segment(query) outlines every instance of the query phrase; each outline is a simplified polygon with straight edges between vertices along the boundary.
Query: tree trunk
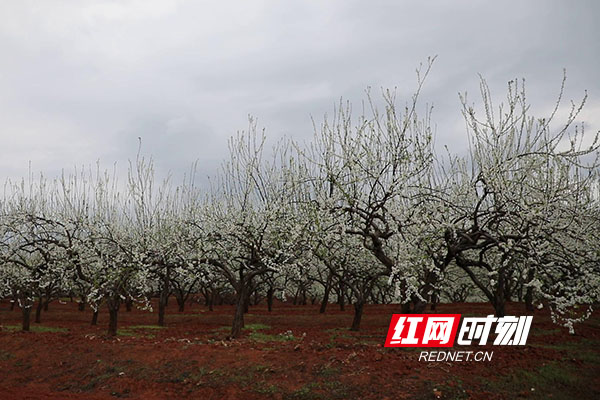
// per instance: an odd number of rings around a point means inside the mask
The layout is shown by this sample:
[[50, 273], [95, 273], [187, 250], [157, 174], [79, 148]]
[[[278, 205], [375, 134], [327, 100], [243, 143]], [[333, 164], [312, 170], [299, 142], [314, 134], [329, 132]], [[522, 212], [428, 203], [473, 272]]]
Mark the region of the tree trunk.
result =
[[165, 311], [168, 304], [168, 301], [170, 289], [169, 285], [168, 270], [167, 272], [167, 276], [164, 277], [159, 297], [158, 326], [165, 326]]
[[270, 287], [269, 288], [267, 292], [267, 301], [268, 311], [271, 312], [272, 312], [273, 301], [274, 293], [274, 288]]
[[505, 317], [505, 304], [506, 300], [505, 291], [505, 276], [504, 272], [501, 268], [498, 272], [498, 280], [496, 288], [494, 295], [493, 304], [495, 311], [496, 317]]
[[[526, 292], [524, 298], [525, 303], [526, 311], [531, 312], [535, 311], [534, 310], [533, 301], [533, 287], [529, 286], [528, 288], [527, 286]], [[533, 270], [528, 271], [528, 283], [529, 283], [534, 279], [535, 275]]]
[[178, 306], [178, 311], [180, 312], [184, 312], [185, 308], [185, 300], [183, 295], [180, 291], [176, 291], [175, 294], [176, 299]]
[[27, 332], [30, 331], [30, 322], [31, 306], [28, 306], [24, 304], [22, 308], [22, 330]]
[[41, 323], [41, 314], [43, 307], [43, 299], [40, 295], [38, 302], [37, 309], [36, 307], [35, 323]]
[[214, 311], [214, 305], [216, 294], [217, 293], [213, 290], [210, 295], [209, 298], [209, 302], [208, 307], [209, 305], [209, 311]]
[[91, 325], [96, 326], [97, 324], [98, 317], [99, 311], [94, 309], [91, 324]]
[[413, 304], [414, 304], [412, 313], [419, 314], [424, 313], [427, 306], [427, 302], [423, 301], [420, 298], [417, 297], [413, 298]]
[[364, 308], [364, 301], [362, 300], [357, 300], [354, 305], [354, 316], [352, 324], [350, 330], [353, 331], [357, 331], [359, 330], [363, 312]]
[[237, 338], [239, 337], [244, 326], [244, 311], [246, 306], [247, 298], [246, 288], [243, 282], [240, 282], [240, 288], [238, 292], [237, 299], [236, 308], [233, 321], [231, 333], [231, 338]]
[[120, 301], [119, 297], [114, 299], [110, 299], [107, 303], [109, 310], [109, 321], [108, 336], [117, 336], [117, 322], [118, 312], [120, 305]]
[[81, 296], [78, 303], [78, 311], [82, 312], [83, 311], [85, 310], [86, 299], [85, 296]]
[[165, 324], [165, 312], [166, 306], [167, 300], [166, 302], [166, 297], [163, 290], [160, 295], [159, 298], [158, 320], [158, 325], [160, 326], [164, 326]]
[[319, 313], [325, 313], [327, 305], [328, 305], [331, 288], [331, 275], [327, 280], [324, 290], [324, 293], [320, 308]]
[[435, 311], [437, 307], [437, 305], [439, 301], [439, 297], [436, 291], [432, 294], [431, 305], [430, 309], [433, 311]]
[[502, 300], [495, 304], [494, 303], [495, 315], [497, 317], [504, 317], [505, 315], [505, 302], [506, 301]]
[[249, 306], [251, 295], [249, 288], [246, 292], [246, 295], [244, 301], [244, 306], [243, 311], [244, 313], [248, 313], [249, 311]]
[[259, 290], [256, 290], [254, 293], [253, 305], [255, 306], [259, 304], [260, 300], [260, 295]]
[[526, 311], [529, 312], [533, 312], [535, 311], [535, 307], [533, 305], [533, 288], [527, 288], [527, 290], [524, 298]]
[[411, 303], [409, 300], [401, 305], [401, 313], [404, 314], [410, 314], [411, 312]]
[[133, 301], [131, 298], [127, 298], [125, 302], [127, 312], [131, 312], [132, 311]]
[[345, 311], [345, 290], [344, 286], [342, 282], [339, 283], [338, 292], [338, 303], [341, 311]]

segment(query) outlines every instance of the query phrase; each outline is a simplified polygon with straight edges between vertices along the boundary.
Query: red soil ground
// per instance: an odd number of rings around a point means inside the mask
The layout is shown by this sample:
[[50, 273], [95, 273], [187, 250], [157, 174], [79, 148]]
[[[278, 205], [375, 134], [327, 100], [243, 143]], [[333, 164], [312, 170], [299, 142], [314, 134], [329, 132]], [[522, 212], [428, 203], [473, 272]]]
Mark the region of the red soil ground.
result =
[[[219, 306], [212, 312], [196, 303], [179, 314], [173, 300], [168, 309], [166, 328], [155, 329], [156, 313], [138, 310], [119, 312], [120, 335], [116, 338], [105, 337], [108, 314], [102, 309], [97, 327], [90, 326], [91, 310], [80, 312], [74, 303], [51, 303], [49, 311], [42, 314], [42, 324], [32, 324], [32, 333], [19, 332], [20, 310], [9, 311], [9, 302], [0, 302], [0, 399], [108, 399], [117, 397], [136, 399], [387, 399], [410, 398], [424, 399], [447, 398], [502, 399], [506, 397], [600, 399], [600, 318], [596, 313], [571, 336], [565, 329], [552, 324], [546, 311], [535, 312], [527, 346], [460, 347], [460, 350], [486, 350], [494, 352], [492, 361], [482, 362], [418, 362], [420, 349], [383, 348], [383, 344], [392, 313], [400, 311], [397, 305], [367, 306], [360, 333], [347, 331], [352, 319], [351, 309], [343, 313], [331, 304], [326, 314], [318, 314], [318, 307], [277, 304], [270, 314], [263, 305], [252, 307], [246, 317], [247, 328], [239, 340], [225, 340], [233, 314], [233, 306]], [[439, 306], [436, 313], [456, 313], [484, 316], [493, 312], [487, 304], [452, 304]], [[508, 315], [523, 315], [523, 304], [509, 304]]]

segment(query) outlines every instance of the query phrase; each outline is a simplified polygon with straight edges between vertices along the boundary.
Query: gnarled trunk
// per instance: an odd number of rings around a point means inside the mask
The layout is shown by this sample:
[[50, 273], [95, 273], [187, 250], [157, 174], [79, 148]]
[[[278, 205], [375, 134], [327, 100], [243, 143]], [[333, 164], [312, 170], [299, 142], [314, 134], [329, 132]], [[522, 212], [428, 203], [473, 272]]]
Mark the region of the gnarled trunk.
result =
[[321, 304], [319, 312], [321, 313], [325, 313], [327, 305], [328, 305], [331, 288], [332, 274], [330, 273], [328, 277], [325, 285], [323, 298]]
[[242, 280], [239, 285], [240, 287], [237, 294], [236, 308], [233, 321], [231, 333], [231, 338], [238, 338], [241, 334], [242, 329], [244, 326], [244, 311], [246, 306], [247, 296], [247, 289]]
[[354, 316], [352, 324], [350, 330], [353, 331], [357, 331], [359, 330], [365, 303], [364, 302], [363, 300], [357, 300], [354, 305]]

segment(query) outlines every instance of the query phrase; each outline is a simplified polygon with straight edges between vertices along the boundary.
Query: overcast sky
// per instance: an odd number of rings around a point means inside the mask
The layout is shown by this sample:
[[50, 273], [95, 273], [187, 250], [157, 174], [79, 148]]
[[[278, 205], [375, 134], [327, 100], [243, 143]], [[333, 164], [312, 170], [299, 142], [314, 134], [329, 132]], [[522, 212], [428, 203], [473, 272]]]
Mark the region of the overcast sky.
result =
[[248, 113], [254, 115], [271, 138], [287, 135], [306, 140], [312, 135], [311, 115], [318, 121], [342, 98], [358, 103], [364, 98], [364, 88], [398, 87], [398, 98], [408, 97], [415, 86], [415, 68], [433, 54], [438, 56], [421, 99], [433, 103], [437, 143], [449, 143], [457, 152], [464, 148], [466, 138], [457, 92], [468, 91], [470, 100], [477, 101], [478, 73], [488, 79], [497, 99], [503, 98], [508, 80], [524, 77], [527, 81], [529, 97], [535, 111], [549, 111], [560, 88], [563, 67], [567, 69], [567, 100], [581, 98], [586, 88], [590, 97], [583, 118], [588, 129], [600, 129], [600, 2], [594, 1], [223, 1], [23, 1], [0, 0], [0, 178], [25, 176], [30, 160], [34, 170], [53, 175], [63, 169], [99, 161], [108, 168], [115, 162], [124, 169], [137, 150], [137, 138], [142, 136], [144, 153], [154, 156], [159, 172], [180, 175], [198, 158], [202, 175], [213, 174], [227, 152], [227, 139], [238, 130], [246, 129]]

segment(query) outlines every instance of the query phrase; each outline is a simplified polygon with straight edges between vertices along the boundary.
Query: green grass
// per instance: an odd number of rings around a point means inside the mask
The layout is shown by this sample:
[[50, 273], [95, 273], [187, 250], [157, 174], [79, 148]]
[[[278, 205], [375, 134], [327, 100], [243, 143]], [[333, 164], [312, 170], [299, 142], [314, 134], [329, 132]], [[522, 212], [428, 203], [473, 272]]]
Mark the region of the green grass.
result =
[[253, 390], [257, 393], [267, 395], [273, 395], [279, 392], [281, 390], [276, 385], [264, 383], [262, 382], [257, 382], [254, 386]]
[[322, 399], [346, 399], [355, 397], [349, 392], [350, 387], [338, 381], [331, 380], [326, 382], [314, 382], [305, 384], [299, 389], [283, 396], [286, 399], [311, 400]]
[[315, 373], [317, 375], [323, 377], [330, 377], [332, 376], [339, 375], [341, 372], [339, 368], [332, 367], [330, 366], [324, 365], [319, 368]]
[[513, 396], [526, 392], [533, 398], [545, 399], [551, 397], [554, 399], [565, 399], [582, 398], [583, 395], [593, 398], [600, 393], [592, 394], [589, 382], [594, 377], [581, 371], [568, 368], [561, 362], [554, 361], [542, 366], [535, 370], [516, 369], [510, 375], [502, 377], [496, 380], [484, 380], [484, 388], [498, 393], [503, 393]]
[[134, 325], [126, 328], [124, 329], [143, 330], [156, 330], [165, 329], [165, 327], [156, 325]]
[[[253, 324], [245, 324], [243, 330], [257, 331], [258, 330], [266, 330], [271, 329], [271, 326], [263, 324], [257, 323]], [[216, 329], [218, 331], [229, 331], [231, 330], [231, 326], [223, 326]]]
[[133, 325], [117, 330], [117, 335], [121, 336], [136, 337], [142, 337], [150, 339], [157, 337], [155, 334], [150, 334], [143, 331], [155, 331], [167, 328], [155, 325]]
[[[483, 380], [486, 388], [513, 396], [526, 392], [528, 393], [528, 397], [544, 399], [550, 397], [554, 399], [591, 398], [600, 398], [600, 393], [596, 392], [589, 384], [596, 376], [596, 372], [600, 367], [600, 352], [596, 349], [597, 342], [587, 339], [581, 339], [577, 341], [568, 341], [558, 344], [531, 344], [531, 346], [562, 352], [562, 360], [553, 361], [532, 370], [516, 369], [505, 375], [493, 380]], [[575, 360], [585, 363], [586, 365], [576, 367], [569, 364]]]
[[[43, 333], [48, 332], [52, 333], [57, 332], [68, 332], [68, 328], [53, 327], [38, 325], [31, 325], [30, 328], [30, 332]], [[9, 331], [18, 331], [22, 330], [22, 326], [20, 325], [5, 325], [1, 327]]]
[[271, 326], [263, 324], [257, 323], [253, 323], [255, 324], [246, 324], [243, 329], [255, 331], [258, 330], [266, 330], [271, 329]]
[[272, 341], [279, 342], [292, 341], [297, 339], [291, 334], [267, 334], [260, 332], [254, 331], [250, 333], [249, 338], [254, 341], [263, 343], [266, 342], [274, 342]]
[[126, 329], [118, 329], [117, 331], [117, 335], [120, 336], [127, 336], [136, 337], [140, 335], [136, 333]]
[[560, 344], [554, 344], [550, 345], [542, 344], [533, 344], [530, 346], [566, 352], [568, 354], [563, 358], [568, 359], [574, 359], [595, 364], [600, 364], [600, 351], [595, 351], [597, 344], [597, 342], [588, 339], [584, 339], [577, 342], [568, 342]]

